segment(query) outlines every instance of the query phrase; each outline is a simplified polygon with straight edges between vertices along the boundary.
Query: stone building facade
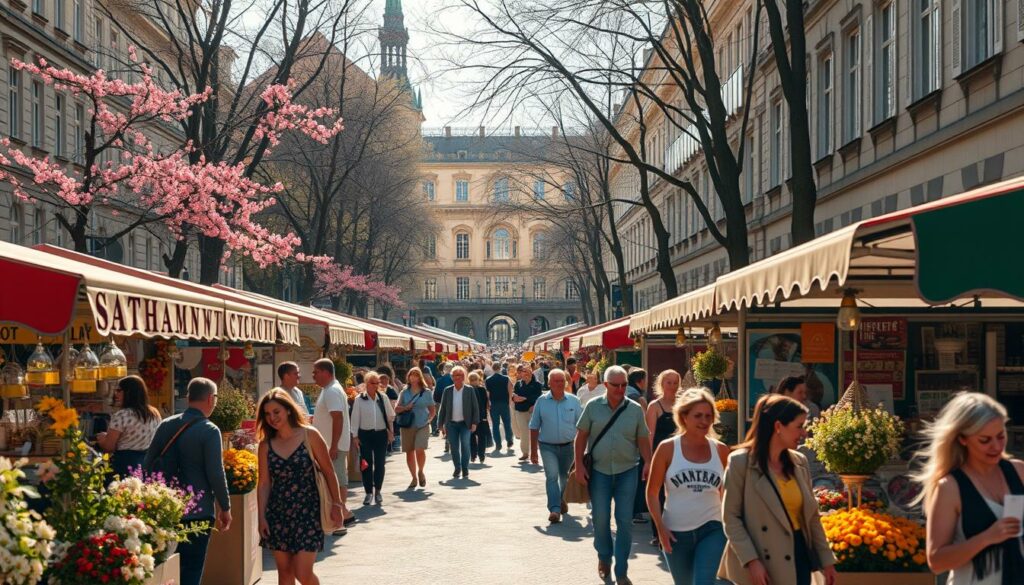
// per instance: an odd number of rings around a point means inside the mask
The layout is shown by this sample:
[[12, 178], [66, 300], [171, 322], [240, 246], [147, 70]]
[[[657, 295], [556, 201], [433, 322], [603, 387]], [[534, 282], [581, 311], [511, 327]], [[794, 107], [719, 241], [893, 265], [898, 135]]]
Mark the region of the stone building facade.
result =
[[[815, 219], [818, 235], [864, 219], [931, 201], [1021, 174], [1024, 169], [1024, 4], [1021, 0], [924, 0], [906, 3], [893, 0], [813, 0], [805, 4], [811, 141], [819, 195]], [[790, 248], [791, 191], [787, 112], [763, 20], [756, 70], [749, 70], [755, 1], [736, 0], [716, 3], [710, 12], [720, 76], [731, 112], [740, 113], [746, 83], [754, 76], [750, 123], [746, 136], [739, 136], [741, 119], [735, 115], [729, 131], [735, 145], [744, 140], [748, 146], [741, 178], [753, 262]], [[680, 292], [696, 289], [729, 270], [726, 252], [710, 237], [687, 195], [657, 178], [651, 190], [670, 234], [671, 258]], [[692, 182], [717, 219], [725, 219], [711, 186], [704, 157], [693, 140], [651, 108], [648, 118], [648, 150], [665, 170]], [[622, 206], [617, 214], [626, 245], [628, 280], [633, 286], [635, 309], [640, 311], [666, 299], [655, 265], [656, 249], [648, 215], [637, 206]], [[624, 164], [613, 169], [614, 196], [637, 199], [639, 186], [635, 170]], [[628, 105], [618, 113], [624, 125], [631, 114]]]

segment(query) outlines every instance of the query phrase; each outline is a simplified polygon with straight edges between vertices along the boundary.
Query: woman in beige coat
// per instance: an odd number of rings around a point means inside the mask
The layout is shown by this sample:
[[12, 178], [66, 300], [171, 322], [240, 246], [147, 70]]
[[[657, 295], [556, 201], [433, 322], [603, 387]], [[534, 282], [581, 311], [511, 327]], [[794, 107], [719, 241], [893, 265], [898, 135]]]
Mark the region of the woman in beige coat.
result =
[[723, 514], [724, 530], [728, 541], [718, 575], [738, 585], [810, 585], [813, 572], [822, 572], [826, 585], [834, 585], [836, 580], [835, 561], [822, 527], [805, 456], [795, 450], [803, 438], [808, 409], [786, 395], [764, 395], [757, 403], [751, 427], [746, 439], [730, 457], [724, 481]]

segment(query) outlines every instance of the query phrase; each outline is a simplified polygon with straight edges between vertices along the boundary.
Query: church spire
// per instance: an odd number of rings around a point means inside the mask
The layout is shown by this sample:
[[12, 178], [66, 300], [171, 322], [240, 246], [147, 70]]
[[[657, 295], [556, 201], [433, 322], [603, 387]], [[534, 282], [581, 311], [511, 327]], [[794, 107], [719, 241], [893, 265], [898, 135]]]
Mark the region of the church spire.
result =
[[407, 47], [409, 39], [408, 31], [404, 25], [404, 18], [401, 0], [386, 0], [383, 25], [379, 30], [379, 39], [381, 54], [381, 75], [386, 78], [395, 78], [408, 83], [407, 66]]

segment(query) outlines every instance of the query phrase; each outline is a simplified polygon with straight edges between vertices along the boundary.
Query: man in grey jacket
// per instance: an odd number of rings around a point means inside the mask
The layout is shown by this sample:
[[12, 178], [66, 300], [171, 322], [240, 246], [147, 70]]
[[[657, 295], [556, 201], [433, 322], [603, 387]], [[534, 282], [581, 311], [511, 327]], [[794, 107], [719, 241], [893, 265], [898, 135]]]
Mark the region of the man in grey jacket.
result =
[[451, 372], [453, 384], [444, 389], [438, 417], [440, 425], [451, 446], [452, 460], [455, 468], [453, 478], [468, 478], [468, 467], [470, 456], [470, 435], [474, 432], [481, 417], [475, 390], [471, 386], [465, 385], [466, 371], [462, 366], [455, 366]]
[[[189, 486], [201, 496], [195, 509], [183, 519], [185, 523], [216, 522], [217, 531], [227, 531], [231, 524], [230, 502], [223, 464], [221, 432], [208, 418], [217, 403], [217, 384], [206, 378], [198, 377], [191, 380], [187, 388], [189, 405], [183, 413], [169, 417], [161, 423], [145, 456], [143, 467], [148, 471], [162, 471], [167, 479], [175, 478], [184, 488]], [[193, 535], [188, 542], [181, 542], [177, 550], [180, 556], [182, 585], [200, 585], [210, 536], [208, 531], [202, 534]]]

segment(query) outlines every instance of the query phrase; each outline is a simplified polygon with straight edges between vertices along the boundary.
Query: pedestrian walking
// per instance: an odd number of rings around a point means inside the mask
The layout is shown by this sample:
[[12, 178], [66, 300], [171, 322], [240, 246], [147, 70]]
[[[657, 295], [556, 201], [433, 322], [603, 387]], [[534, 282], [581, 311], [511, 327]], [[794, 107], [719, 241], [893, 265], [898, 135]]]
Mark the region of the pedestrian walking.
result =
[[543, 387], [536, 379], [529, 366], [524, 363], [519, 366], [517, 370], [519, 376], [519, 380], [514, 387], [512, 399], [514, 406], [513, 419], [520, 442], [521, 455], [518, 461], [525, 461], [529, 459], [531, 451], [530, 446], [530, 436], [529, 423], [535, 402], [543, 392]]
[[585, 384], [581, 385], [576, 394], [584, 406], [592, 399], [602, 395], [606, 392], [606, 388], [600, 381], [600, 377], [596, 370], [587, 373], [585, 377]]
[[[628, 575], [628, 563], [632, 542], [632, 526], [631, 521], [639, 478], [647, 476], [651, 455], [649, 433], [644, 420], [644, 412], [636, 402], [626, 399], [627, 374], [621, 366], [609, 366], [604, 373], [605, 395], [591, 400], [585, 408], [577, 426], [578, 430], [574, 445], [575, 460], [585, 463], [576, 467], [576, 480], [589, 487], [592, 509], [595, 540], [594, 546], [598, 554], [598, 573], [600, 578], [607, 579], [611, 574], [613, 557], [615, 575], [618, 585], [632, 585]], [[614, 543], [611, 532], [611, 520], [613, 503], [616, 528]], [[588, 469], [584, 455], [586, 450], [592, 462], [592, 469]]]
[[[651, 436], [652, 452], [656, 451], [659, 444], [677, 433], [678, 428], [674, 419], [673, 410], [681, 379], [677, 371], [670, 369], [662, 371], [655, 381], [654, 389], [656, 400], [651, 403], [646, 412], [646, 423]], [[659, 532], [657, 526], [652, 522], [653, 539], [650, 544], [654, 546], [659, 546]], [[663, 492], [658, 491], [659, 502], [663, 505], [665, 500]], [[647, 491], [645, 487], [645, 500]]]
[[538, 464], [538, 451], [543, 464], [549, 523], [561, 522], [561, 515], [568, 513], [568, 507], [564, 499], [564, 494], [569, 472], [574, 460], [573, 443], [577, 432], [576, 426], [582, 415], [583, 407], [578, 398], [567, 392], [568, 385], [568, 374], [560, 369], [553, 369], [548, 374], [549, 392], [543, 394], [536, 402], [529, 424], [531, 435], [531, 461], [534, 465]]
[[422, 470], [427, 462], [427, 441], [430, 435], [430, 422], [438, 412], [432, 392], [425, 384], [423, 378], [423, 371], [418, 368], [412, 368], [406, 376], [405, 380], [406, 386], [398, 398], [398, 403], [395, 407], [395, 421], [402, 435], [402, 451], [405, 455], [405, 462], [413, 479], [409, 484], [409, 489], [415, 488], [418, 479], [421, 488], [427, 486], [427, 477]]
[[473, 387], [476, 394], [480, 415], [480, 419], [470, 438], [470, 461], [473, 462], [478, 460], [481, 464], [485, 462], [488, 443], [490, 439], [490, 428], [487, 416], [489, 412], [489, 400], [487, 391], [483, 384], [484, 380], [479, 370], [475, 370], [468, 375], [469, 385]]
[[330, 495], [331, 506], [330, 519], [340, 526], [343, 522], [338, 484], [326, 443], [315, 428], [304, 424], [302, 413], [288, 392], [275, 388], [263, 396], [257, 408], [256, 433], [259, 440], [257, 502], [260, 545], [272, 551], [280, 584], [299, 582], [303, 585], [319, 585], [313, 570], [317, 554], [323, 550], [324, 535], [321, 517], [321, 502], [314, 473], [323, 472]]
[[470, 453], [470, 434], [475, 431], [480, 417], [480, 413], [475, 390], [465, 384], [467, 372], [462, 366], [455, 366], [451, 371], [452, 384], [444, 390], [438, 417], [442, 430], [450, 444], [454, 469], [453, 478], [468, 478], [468, 468]]
[[[641, 368], [633, 368], [628, 371], [627, 380], [626, 398], [637, 402], [641, 407], [646, 415], [648, 409], [647, 392], [647, 384], [648, 380], [646, 371]], [[641, 478], [637, 485], [637, 494], [634, 500], [633, 524], [640, 524], [648, 522], [649, 518], [645, 495], [646, 491], [646, 478]]]
[[727, 546], [719, 568], [719, 576], [739, 585], [760, 585], [777, 584], [810, 585], [813, 572], [823, 572], [827, 585], [833, 585], [836, 580], [835, 559], [823, 530], [806, 457], [796, 450], [805, 435], [806, 407], [794, 399], [777, 394], [767, 394], [757, 401], [751, 425], [745, 440], [728, 459], [722, 510]]
[[512, 403], [511, 398], [514, 388], [512, 380], [500, 371], [497, 371], [485, 379], [485, 386], [489, 396], [491, 429], [495, 446], [495, 453], [499, 453], [501, 449], [501, 427], [504, 426], [504, 434], [508, 451], [513, 452], [513, 432], [511, 422]]
[[[380, 382], [379, 391], [383, 393], [391, 405], [393, 410], [397, 403], [399, 396], [399, 391], [397, 388], [397, 381], [390, 375], [391, 370], [389, 366], [383, 366], [377, 369]], [[389, 454], [397, 452], [400, 447], [400, 435], [397, 423], [393, 423], [392, 429], [392, 441], [388, 444], [386, 452]]]
[[[440, 404], [443, 393], [445, 389], [453, 384], [451, 373], [455, 365], [450, 362], [444, 362], [441, 367], [442, 375], [437, 378], [433, 393], [433, 398], [435, 403]], [[433, 424], [432, 431], [434, 436], [438, 436], [441, 429], [441, 424], [439, 418], [435, 417]], [[446, 440], [445, 451], [448, 452], [448, 445]]]
[[1009, 457], [1005, 450], [1007, 442], [1006, 423], [1008, 419], [1006, 408], [988, 395], [978, 392], [961, 392], [945, 405], [933, 423], [926, 428], [924, 449], [918, 454], [925, 463], [915, 478], [923, 488], [917, 501], [923, 501], [927, 520], [927, 562], [933, 573], [951, 572], [947, 581], [948, 585], [1003, 585], [1024, 583], [1024, 559], [1020, 512], [1006, 514], [1011, 497], [1024, 498], [1024, 462]]
[[347, 526], [355, 522], [355, 516], [347, 506], [348, 461], [351, 444], [351, 430], [348, 400], [340, 382], [336, 379], [334, 362], [327, 358], [321, 358], [313, 363], [313, 380], [321, 389], [314, 409], [313, 424], [327, 443], [329, 455], [332, 461], [335, 474], [339, 479], [339, 493], [344, 519], [343, 525], [332, 533], [337, 536], [344, 535], [347, 531]]
[[780, 381], [775, 387], [775, 392], [793, 398], [808, 408], [808, 418], [811, 420], [820, 417], [821, 412], [820, 407], [809, 399], [808, 393], [808, 389], [805, 376], [787, 376]]
[[[693, 388], [680, 392], [671, 409], [675, 436], [657, 444], [648, 481], [646, 496], [656, 534], [675, 585], [714, 585], [726, 540], [721, 519], [721, 493], [724, 471], [730, 452], [729, 447], [718, 441], [713, 426], [718, 419], [713, 396], [705, 388]], [[665, 371], [657, 378], [660, 386], [664, 381]], [[669, 369], [678, 385], [679, 374]], [[669, 393], [659, 391], [659, 400]]]
[[567, 391], [576, 394], [578, 390], [585, 380], [578, 368], [576, 357], [570, 357], [566, 359], [565, 366], [566, 364], [565, 371], [567, 378]]
[[287, 392], [299, 409], [300, 413], [305, 417], [309, 417], [309, 409], [307, 405], [305, 394], [298, 386], [301, 374], [299, 367], [294, 361], [285, 361], [278, 365], [277, 373], [280, 383], [280, 388]]
[[113, 474], [123, 478], [130, 475], [132, 469], [140, 468], [144, 462], [146, 451], [151, 445], [157, 429], [161, 423], [160, 412], [149, 404], [147, 388], [142, 378], [134, 374], [120, 379], [114, 389], [113, 406], [119, 409], [112, 415], [107, 431], [96, 434], [96, 442], [101, 450], [111, 453], [111, 467]]
[[380, 390], [381, 384], [380, 375], [375, 372], [367, 372], [364, 377], [365, 391], [355, 399], [351, 415], [353, 436], [352, 440], [353, 448], [357, 450], [361, 459], [362, 481], [365, 494], [363, 505], [370, 505], [371, 501], [378, 505], [382, 504], [382, 488], [385, 475], [387, 446], [393, 441], [392, 427], [395, 414], [390, 402]]
[[[146, 471], [163, 473], [164, 477], [178, 481], [180, 485], [191, 487], [198, 496], [196, 505], [183, 519], [183, 524], [188, 527], [202, 524], [215, 527], [220, 533], [230, 530], [232, 520], [227, 482], [222, 460], [222, 440], [220, 431], [208, 418], [216, 405], [218, 389], [216, 383], [206, 377], [192, 378], [187, 387], [188, 407], [183, 413], [169, 417], [160, 424], [146, 453], [143, 466]], [[209, 528], [179, 544], [177, 550], [180, 557], [180, 582], [184, 585], [199, 585], [203, 574], [210, 534]]]

